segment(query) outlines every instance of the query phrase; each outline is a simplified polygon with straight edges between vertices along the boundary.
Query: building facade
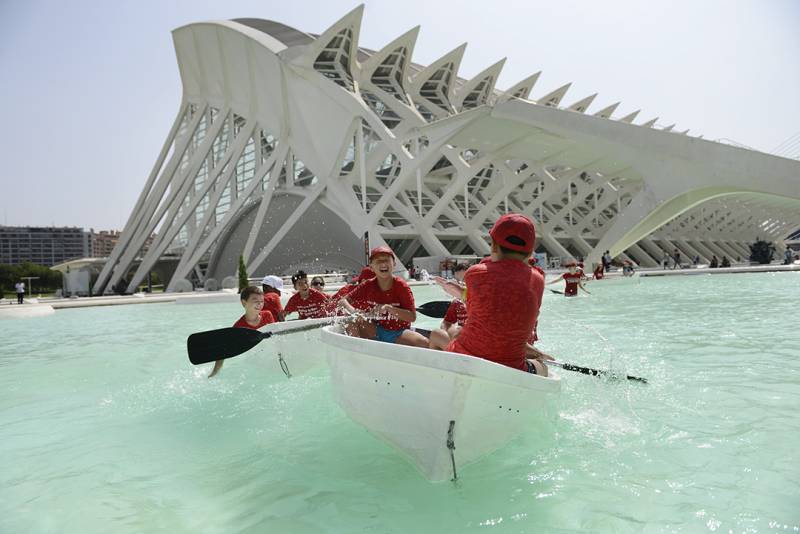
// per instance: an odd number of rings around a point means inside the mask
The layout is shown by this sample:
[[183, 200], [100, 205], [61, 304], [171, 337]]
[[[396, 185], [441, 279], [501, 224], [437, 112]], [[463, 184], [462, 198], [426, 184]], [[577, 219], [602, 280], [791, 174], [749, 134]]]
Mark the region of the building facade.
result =
[[112, 230], [95, 232], [94, 229], [91, 229], [92, 237], [92, 250], [91, 257], [109, 257], [117, 244], [121, 232], [117, 230]]
[[[590, 263], [604, 252], [651, 267], [678, 249], [687, 258], [748, 257], [747, 244], [760, 236], [779, 243], [800, 225], [800, 165], [798, 161], [688, 135], [653, 119], [634, 124], [638, 111], [618, 113], [619, 102], [591, 109], [597, 94], [563, 105], [570, 84], [532, 96], [539, 72], [502, 91], [495, 86], [505, 60], [499, 61], [468, 80], [457, 76], [466, 45], [459, 46], [427, 66], [411, 62], [419, 27], [406, 31], [377, 51], [358, 47], [363, 7], [358, 7], [317, 36], [272, 21], [251, 19], [195, 23], [176, 29], [173, 36], [183, 87], [183, 100], [172, 127], [121, 236], [95, 286], [96, 294], [126, 281], [130, 291], [160, 262], [173, 262], [168, 289], [234, 274], [241, 255], [251, 276], [303, 267], [356, 269], [363, 263], [363, 234], [368, 231], [372, 244], [388, 243], [404, 264], [415, 256], [485, 254], [489, 249], [487, 231], [499, 215], [512, 211], [528, 214], [537, 225], [538, 250], [559, 258], [585, 256]], [[146, 251], [144, 245], [155, 229], [159, 233]]]
[[91, 233], [77, 227], [24, 227], [0, 226], [0, 263], [15, 264], [30, 262], [46, 266], [51, 266], [71, 259], [89, 256], [92, 249], [91, 242]]

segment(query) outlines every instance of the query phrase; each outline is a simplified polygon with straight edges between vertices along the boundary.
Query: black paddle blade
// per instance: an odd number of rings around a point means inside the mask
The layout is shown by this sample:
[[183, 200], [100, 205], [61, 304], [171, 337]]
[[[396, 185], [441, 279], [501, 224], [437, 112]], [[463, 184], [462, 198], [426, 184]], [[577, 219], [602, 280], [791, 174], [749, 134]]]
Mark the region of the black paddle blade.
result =
[[417, 312], [421, 313], [424, 315], [435, 318], [444, 318], [451, 303], [451, 301], [430, 301], [416, 308]]
[[564, 292], [559, 290], [549, 289], [552, 293], [563, 295], [564, 295]]
[[[621, 378], [621, 376], [609, 371], [600, 370], [592, 368], [584, 367], [562, 362], [558, 365], [563, 369], [589, 375], [598, 376], [606, 376], [610, 378]], [[647, 383], [647, 379], [630, 375], [624, 375], [629, 380]]]
[[249, 350], [269, 335], [253, 329], [231, 327], [191, 334], [187, 340], [187, 346], [190, 362], [195, 365], [203, 364], [236, 356]]

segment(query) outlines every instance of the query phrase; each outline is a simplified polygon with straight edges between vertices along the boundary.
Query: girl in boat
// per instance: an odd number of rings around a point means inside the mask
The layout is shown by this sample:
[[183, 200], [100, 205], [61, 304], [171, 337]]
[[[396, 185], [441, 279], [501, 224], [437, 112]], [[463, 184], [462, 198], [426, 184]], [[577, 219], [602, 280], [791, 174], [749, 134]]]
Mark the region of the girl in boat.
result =
[[413, 294], [407, 282], [393, 273], [395, 262], [393, 251], [387, 246], [380, 246], [371, 250], [369, 258], [370, 266], [376, 277], [359, 285], [339, 301], [339, 306], [351, 314], [358, 310], [369, 311], [373, 315], [383, 318], [375, 319], [357, 318], [346, 326], [346, 330], [349, 335], [383, 342], [422, 347], [430, 346], [426, 337], [410, 329], [411, 323], [416, 320], [416, 311]]

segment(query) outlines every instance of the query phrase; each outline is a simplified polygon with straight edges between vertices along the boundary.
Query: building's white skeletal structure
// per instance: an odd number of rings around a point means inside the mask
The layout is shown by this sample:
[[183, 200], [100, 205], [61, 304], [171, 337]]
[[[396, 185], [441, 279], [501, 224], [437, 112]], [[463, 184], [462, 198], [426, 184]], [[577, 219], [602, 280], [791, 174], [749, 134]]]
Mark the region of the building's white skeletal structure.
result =
[[[278, 23], [257, 19], [195, 23], [174, 30], [173, 35], [183, 86], [183, 103], [118, 243], [94, 288], [97, 293], [126, 282], [131, 292], [159, 262], [171, 261], [168, 289], [234, 274], [241, 253], [252, 276], [310, 265], [356, 269], [364, 259], [360, 237], [369, 230], [372, 243], [388, 242], [404, 263], [416, 255], [486, 254], [489, 250], [487, 231], [498, 216], [509, 211], [525, 213], [536, 222], [539, 248], [556, 257], [584, 256], [595, 262], [604, 251], [652, 267], [676, 248], [687, 258], [748, 257], [747, 243], [758, 237], [779, 241], [800, 225], [800, 162], [676, 132], [673, 127], [655, 128], [656, 119], [634, 125], [638, 111], [614, 119], [619, 102], [589, 113], [596, 94], [562, 107], [569, 83], [535, 99], [530, 95], [540, 73], [531, 75], [505, 91], [494, 88], [505, 60], [500, 60], [469, 80], [456, 77], [466, 44], [457, 47], [426, 67], [411, 62], [418, 28], [410, 29], [376, 52], [357, 48], [363, 7], [357, 8], [316, 37]], [[155, 230], [158, 237], [144, 253], [141, 246]]]

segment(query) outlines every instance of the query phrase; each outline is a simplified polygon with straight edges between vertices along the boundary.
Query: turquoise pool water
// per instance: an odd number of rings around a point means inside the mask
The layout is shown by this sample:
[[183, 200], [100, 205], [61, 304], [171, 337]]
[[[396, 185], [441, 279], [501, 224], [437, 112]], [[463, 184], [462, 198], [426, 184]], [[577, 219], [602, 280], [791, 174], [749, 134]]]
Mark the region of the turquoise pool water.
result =
[[[800, 532], [800, 273], [693, 276], [594, 283], [591, 296], [568, 300], [547, 292], [540, 321], [541, 348], [566, 361], [600, 368], [612, 367], [650, 378], [649, 386], [615, 382], [565, 372], [552, 429], [532, 428], [502, 450], [461, 471], [459, 483], [430, 484], [389, 447], [349, 420], [332, 400], [325, 372], [287, 380], [247, 354], [229, 361], [218, 379], [207, 380], [208, 366], [193, 368], [186, 358], [185, 341], [188, 333], [229, 325], [241, 314], [238, 304], [156, 304], [65, 310], [43, 318], [0, 321], [0, 532], [293, 532]], [[418, 302], [443, 298], [437, 287], [415, 289]]]

